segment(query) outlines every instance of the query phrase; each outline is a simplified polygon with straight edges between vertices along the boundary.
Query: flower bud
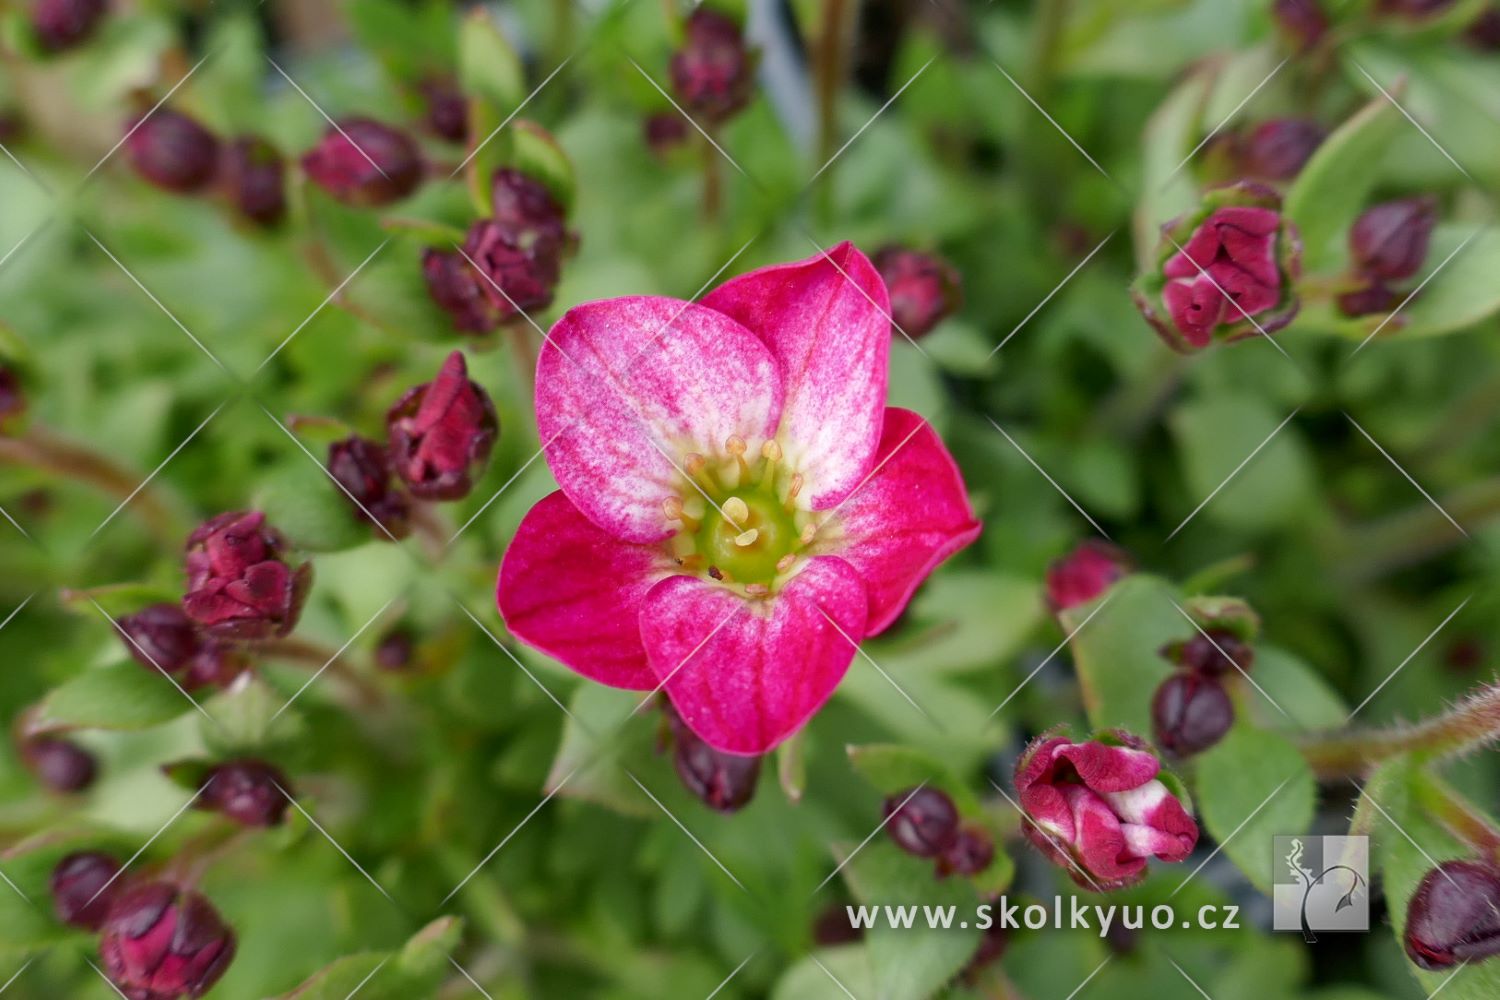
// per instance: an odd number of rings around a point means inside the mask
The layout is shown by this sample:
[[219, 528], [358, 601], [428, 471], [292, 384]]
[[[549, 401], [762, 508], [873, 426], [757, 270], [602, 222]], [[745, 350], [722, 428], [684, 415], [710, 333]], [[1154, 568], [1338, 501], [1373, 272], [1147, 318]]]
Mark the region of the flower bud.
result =
[[190, 691], [205, 687], [226, 687], [250, 666], [249, 658], [244, 652], [232, 645], [203, 636], [198, 650], [189, 662], [179, 681], [184, 689]]
[[1212, 677], [1218, 677], [1251, 669], [1254, 659], [1254, 648], [1233, 630], [1219, 627], [1208, 627], [1184, 640], [1169, 643], [1159, 651], [1162, 656], [1189, 671]]
[[0, 363], [0, 434], [9, 434], [19, 427], [27, 408], [27, 400], [18, 372], [13, 368]]
[[303, 156], [302, 165], [310, 179], [336, 199], [347, 204], [364, 207], [382, 206], [403, 199], [414, 191], [422, 179], [423, 166], [418, 146], [403, 132], [372, 119], [354, 118], [344, 120], [328, 131], [318, 145]]
[[1362, 274], [1379, 279], [1398, 281], [1412, 277], [1420, 270], [1427, 256], [1431, 234], [1436, 222], [1436, 201], [1429, 196], [1394, 200], [1372, 206], [1358, 217], [1349, 233], [1349, 247], [1356, 270]]
[[675, 109], [649, 115], [643, 121], [643, 136], [647, 146], [655, 156], [664, 157], [685, 144], [689, 137], [690, 124]]
[[501, 319], [501, 311], [495, 308], [482, 288], [485, 280], [471, 263], [456, 251], [441, 251], [434, 248], [425, 248], [422, 259], [423, 273], [430, 296], [438, 306], [448, 313], [455, 330], [466, 333], [484, 333], [497, 328]]
[[726, 814], [738, 811], [751, 801], [757, 787], [761, 765], [761, 757], [732, 754], [715, 749], [690, 730], [673, 711], [669, 713], [674, 735], [674, 766], [685, 788], [712, 809]]
[[1483, 959], [1500, 954], [1500, 867], [1478, 860], [1449, 860], [1427, 873], [1417, 887], [1408, 905], [1404, 947], [1411, 960], [1423, 969], [1434, 970]]
[[895, 246], [887, 246], [876, 253], [874, 262], [889, 291], [891, 316], [897, 326], [911, 338], [922, 337], [957, 308], [961, 300], [961, 281], [959, 273], [950, 263], [941, 257]]
[[95, 780], [97, 768], [93, 755], [71, 741], [57, 737], [43, 736], [26, 741], [21, 749], [22, 760], [44, 786], [58, 793], [75, 793], [87, 789]]
[[405, 495], [392, 488], [389, 455], [385, 445], [355, 434], [329, 445], [327, 470], [355, 507], [360, 518], [382, 525], [395, 539], [405, 537], [409, 529], [409, 502]]
[[1066, 556], [1051, 563], [1046, 571], [1046, 591], [1047, 603], [1054, 613], [1091, 602], [1101, 596], [1115, 582], [1129, 574], [1131, 567], [1129, 556], [1121, 549], [1111, 544], [1092, 539], [1081, 542]]
[[118, 875], [122, 867], [116, 859], [104, 853], [91, 851], [73, 853], [63, 858], [53, 870], [50, 881], [54, 910], [58, 919], [66, 925], [97, 932], [105, 919], [111, 902], [120, 884]]
[[951, 875], [972, 876], [984, 871], [993, 861], [995, 850], [989, 834], [981, 828], [966, 826], [960, 828], [953, 842], [936, 857], [935, 872], [941, 879]]
[[106, 12], [105, 0], [37, 0], [32, 13], [32, 21], [38, 43], [47, 52], [58, 52], [75, 46], [84, 41], [91, 35]]
[[1138, 279], [1132, 294], [1143, 315], [1174, 350], [1185, 352], [1200, 349], [1217, 340], [1233, 340], [1281, 329], [1294, 318], [1299, 304], [1292, 284], [1300, 270], [1300, 239], [1294, 226], [1281, 217], [1279, 196], [1270, 189], [1245, 181], [1233, 186], [1209, 191], [1199, 211], [1164, 226], [1157, 270]]
[[1483, 52], [1491, 52], [1500, 51], [1500, 6], [1489, 6], [1465, 29], [1463, 38], [1473, 47]]
[[1275, 0], [1272, 6], [1272, 15], [1279, 31], [1293, 48], [1303, 52], [1317, 45], [1325, 36], [1329, 28], [1329, 21], [1320, 6], [1320, 0]]
[[500, 225], [515, 231], [518, 242], [527, 243], [542, 239], [549, 239], [560, 246], [568, 241], [564, 222], [565, 212], [546, 185], [522, 172], [509, 168], [503, 168], [496, 171], [492, 179], [492, 218]]
[[176, 672], [186, 667], [199, 650], [200, 642], [196, 627], [177, 603], [159, 603], [132, 614], [120, 617], [116, 622], [116, 627], [124, 640], [127, 651], [142, 665], [170, 673]]
[[1246, 141], [1244, 152], [1247, 170], [1253, 176], [1279, 181], [1290, 180], [1298, 174], [1327, 136], [1326, 130], [1316, 122], [1308, 119], [1287, 118], [1266, 121], [1253, 130]]
[[1342, 315], [1353, 318], [1375, 314], [1388, 315], [1395, 309], [1401, 297], [1378, 279], [1372, 279], [1368, 285], [1339, 294], [1336, 298], [1336, 305]]
[[1044, 736], [1035, 741], [1018, 759], [1015, 780], [1021, 807], [1027, 819], [1022, 831], [1038, 850], [1055, 863], [1067, 867], [1079, 886], [1104, 891], [1125, 887], [1143, 879], [1148, 858], [1155, 857], [1172, 863], [1185, 859], [1197, 843], [1198, 827], [1176, 796], [1159, 777], [1160, 763], [1140, 739], [1124, 732], [1112, 732], [1103, 739], [1075, 742], [1063, 736]]
[[820, 947], [827, 947], [855, 942], [862, 938], [863, 930], [850, 921], [847, 904], [837, 903], [829, 906], [821, 912], [814, 922], [812, 930], [813, 942]]
[[522, 313], [544, 308], [551, 303], [554, 289], [560, 277], [563, 245], [541, 230], [519, 230], [492, 220], [478, 220], [471, 225], [462, 250], [480, 273], [473, 274], [478, 291], [488, 302], [496, 323], [519, 319]]
[[716, 124], [724, 121], [743, 108], [750, 98], [753, 82], [754, 60], [746, 47], [740, 27], [731, 17], [706, 6], [698, 6], [687, 19], [684, 43], [671, 59], [670, 72], [672, 87], [690, 115], [706, 124]]
[[157, 187], [176, 193], [191, 193], [201, 190], [213, 179], [218, 165], [219, 141], [205, 128], [187, 115], [163, 107], [134, 121], [124, 143], [126, 156], [140, 176]]
[[210, 902], [200, 894], [160, 881], [143, 883], [127, 889], [113, 902], [101, 931], [100, 953], [105, 973], [129, 1000], [176, 1000], [183, 997], [202, 997], [221, 977], [235, 954], [235, 937]]
[[425, 124], [429, 131], [441, 138], [454, 143], [463, 143], [468, 136], [468, 102], [450, 79], [431, 78], [423, 82], [419, 88], [425, 104]]
[[456, 351], [449, 355], [435, 380], [412, 388], [393, 405], [387, 415], [387, 429], [393, 468], [417, 498], [432, 500], [455, 500], [467, 495], [485, 466], [499, 430], [498, 419], [487, 392], [468, 377], [464, 355]]
[[887, 830], [891, 838], [901, 850], [916, 857], [935, 858], [952, 848], [958, 838], [958, 812], [950, 797], [939, 789], [929, 786], [923, 786], [886, 798], [882, 812], [888, 817]]
[[1151, 702], [1155, 743], [1178, 758], [1195, 754], [1219, 742], [1233, 723], [1234, 713], [1231, 701], [1218, 679], [1201, 673], [1181, 672], [1168, 677], [1158, 688]]
[[311, 580], [311, 565], [305, 562], [294, 569], [283, 560], [286, 544], [281, 534], [267, 525], [261, 512], [226, 512], [202, 524], [188, 538], [186, 560], [187, 592], [182, 605], [186, 615], [210, 635], [239, 640], [257, 640], [287, 635], [297, 623]]
[[274, 225], [284, 217], [286, 208], [285, 187], [285, 164], [280, 152], [266, 140], [257, 136], [247, 135], [238, 137], [227, 146], [221, 165], [221, 184], [229, 200], [243, 217], [264, 226]]
[[384, 635], [377, 644], [374, 653], [374, 662], [380, 669], [392, 672], [402, 672], [413, 665], [415, 652], [415, 643], [410, 630], [403, 626], [397, 626]]
[[241, 759], [218, 764], [206, 773], [200, 786], [202, 792], [196, 804], [198, 808], [218, 812], [239, 824], [251, 827], [270, 827], [280, 825], [290, 802], [282, 789], [290, 790], [290, 784], [281, 771], [269, 763], [253, 759]]

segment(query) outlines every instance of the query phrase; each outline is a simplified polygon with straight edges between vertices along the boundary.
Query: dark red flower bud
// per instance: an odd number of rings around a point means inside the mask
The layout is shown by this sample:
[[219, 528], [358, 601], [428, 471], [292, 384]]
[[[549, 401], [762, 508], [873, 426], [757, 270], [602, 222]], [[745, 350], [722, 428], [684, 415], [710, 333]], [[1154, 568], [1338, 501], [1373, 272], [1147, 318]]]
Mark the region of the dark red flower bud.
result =
[[942, 257], [896, 246], [886, 246], [876, 253], [874, 262], [889, 291], [891, 316], [897, 326], [909, 337], [916, 338], [923, 336], [957, 308], [961, 300], [961, 278], [956, 269]]
[[1469, 44], [1482, 51], [1492, 52], [1500, 50], [1500, 6], [1492, 6], [1485, 9], [1465, 30], [1464, 37]]
[[116, 625], [131, 656], [145, 666], [173, 673], [187, 666], [199, 651], [200, 641], [196, 627], [177, 603], [159, 603], [118, 619]]
[[451, 80], [434, 78], [423, 82], [420, 89], [426, 108], [425, 124], [432, 133], [451, 142], [458, 143], [464, 142], [468, 134], [468, 102]]
[[1272, 14], [1278, 28], [1294, 48], [1305, 51], [1317, 45], [1325, 36], [1329, 27], [1328, 19], [1321, 9], [1319, 0], [1275, 0], [1272, 7]]
[[1115, 582], [1131, 572], [1131, 563], [1128, 555], [1116, 546], [1096, 540], [1086, 540], [1078, 545], [1066, 556], [1053, 562], [1046, 571], [1046, 590], [1048, 606], [1056, 613], [1097, 599]]
[[377, 645], [374, 654], [375, 663], [381, 669], [393, 672], [404, 671], [412, 665], [415, 651], [415, 644], [411, 632], [403, 626], [398, 626], [383, 636]]
[[225, 687], [250, 667], [249, 657], [242, 651], [231, 645], [205, 637], [201, 641], [198, 650], [189, 662], [186, 670], [181, 676], [179, 682], [185, 690], [191, 691], [203, 687]]
[[1327, 136], [1327, 131], [1317, 123], [1308, 119], [1286, 118], [1266, 121], [1253, 130], [1246, 141], [1244, 150], [1248, 172], [1254, 176], [1274, 180], [1289, 180], [1298, 174]]
[[382, 525], [393, 537], [402, 538], [408, 533], [410, 505], [405, 495], [392, 488], [389, 455], [385, 445], [355, 434], [330, 445], [327, 464], [328, 472], [352, 501], [360, 517]]
[[1219, 742], [1233, 723], [1234, 713], [1231, 701], [1217, 678], [1200, 673], [1182, 672], [1170, 676], [1158, 687], [1152, 702], [1152, 711], [1155, 740], [1158, 745], [1178, 757], [1185, 757], [1199, 752]]
[[89, 38], [106, 12], [105, 0], [37, 0], [32, 12], [32, 20], [37, 40], [43, 49], [50, 52], [58, 52], [74, 46]]
[[284, 560], [286, 544], [281, 534], [267, 525], [261, 512], [229, 512], [215, 517], [197, 528], [188, 538], [186, 559], [187, 593], [182, 604], [184, 612], [208, 634], [230, 639], [255, 640], [287, 635], [296, 624], [311, 581], [311, 564], [305, 563], [293, 569]]
[[160, 108], [133, 122], [124, 144], [126, 155], [140, 176], [157, 187], [177, 193], [191, 193], [203, 189], [214, 177], [218, 166], [219, 144], [214, 135], [192, 118], [167, 108]]
[[101, 930], [100, 953], [106, 974], [129, 1000], [168, 1000], [203, 996], [225, 972], [236, 951], [235, 937], [212, 905], [203, 895], [165, 882], [146, 882], [126, 890], [115, 900]]
[[351, 205], [369, 207], [389, 204], [410, 195], [422, 180], [423, 166], [418, 146], [403, 132], [372, 119], [355, 118], [344, 120], [328, 131], [318, 145], [303, 156], [302, 164], [309, 178], [336, 199]]
[[8, 433], [18, 426], [27, 409], [27, 401], [19, 375], [14, 369], [0, 363], [0, 434]]
[[1235, 632], [1228, 629], [1209, 627], [1187, 639], [1169, 644], [1160, 650], [1161, 655], [1189, 671], [1215, 677], [1251, 670], [1254, 660], [1254, 649]]
[[726, 814], [738, 811], [750, 802], [756, 790], [761, 766], [761, 757], [730, 754], [715, 749], [696, 735], [673, 714], [672, 718], [675, 738], [674, 765], [684, 787], [713, 810]]
[[542, 230], [519, 230], [492, 220], [477, 220], [469, 229], [463, 248], [464, 252], [481, 273], [476, 274], [478, 290], [488, 301], [499, 322], [519, 319], [521, 313], [543, 308], [551, 303], [554, 289], [560, 277], [563, 244]]
[[111, 903], [121, 883], [117, 877], [122, 867], [115, 858], [100, 852], [77, 852], [64, 857], [54, 868], [50, 880], [54, 909], [59, 920], [68, 925], [97, 932], [105, 919]]
[[496, 171], [492, 179], [492, 217], [496, 223], [516, 231], [521, 242], [541, 238], [551, 239], [560, 244], [566, 242], [563, 208], [546, 185], [522, 172], [507, 167]]
[[387, 415], [388, 438], [393, 468], [416, 497], [432, 500], [455, 500], [467, 495], [486, 463], [499, 431], [498, 419], [487, 392], [468, 377], [464, 355], [456, 351], [449, 355], [435, 380], [413, 387], [392, 406]]
[[675, 110], [650, 114], [643, 120], [643, 136], [650, 151], [657, 156], [664, 156], [685, 143], [689, 137], [690, 124]]
[[284, 217], [286, 208], [285, 185], [285, 163], [279, 151], [263, 138], [248, 135], [238, 137], [226, 147], [221, 167], [221, 183], [228, 198], [242, 216], [254, 222], [268, 226], [278, 222]]
[[1406, 954], [1420, 967], [1431, 970], [1446, 968], [1460, 962], [1472, 962], [1500, 954], [1500, 867], [1478, 860], [1449, 860], [1427, 873], [1417, 887], [1408, 905], [1405, 939]]
[[673, 88], [689, 114], [707, 124], [722, 122], [744, 107], [750, 97], [753, 84], [754, 61], [746, 47], [740, 26], [729, 16], [705, 6], [698, 6], [688, 18], [684, 43], [671, 59], [670, 72]]
[[449, 314], [455, 330], [467, 333], [484, 333], [497, 328], [502, 317], [482, 288], [486, 281], [477, 268], [456, 251], [441, 251], [434, 248], [425, 248], [422, 260], [424, 278], [430, 295], [436, 304]]
[[971, 876], [984, 871], [993, 861], [995, 850], [989, 834], [982, 829], [965, 825], [958, 832], [953, 842], [938, 855], [935, 866], [936, 873], [940, 878], [952, 875]]
[[23, 761], [41, 783], [50, 790], [61, 793], [75, 793], [87, 789], [95, 779], [97, 767], [93, 755], [71, 741], [56, 737], [38, 737], [24, 742], [21, 751]]
[[917, 857], [935, 858], [953, 846], [958, 836], [958, 812], [950, 797], [943, 792], [930, 786], [922, 786], [887, 798], [884, 804], [884, 814], [888, 817], [887, 830], [892, 840], [904, 851]]
[[1380, 279], [1397, 281], [1411, 277], [1419, 271], [1427, 256], [1431, 234], [1436, 222], [1436, 200], [1429, 196], [1394, 200], [1372, 206], [1359, 216], [1349, 233], [1349, 247], [1356, 268], [1360, 273]]
[[862, 938], [863, 930], [851, 923], [846, 903], [837, 903], [829, 906], [815, 919], [812, 930], [812, 936], [814, 943], [821, 947], [827, 947], [854, 942]]
[[261, 760], [243, 759], [230, 761], [214, 766], [206, 773], [200, 786], [202, 792], [196, 804], [198, 808], [218, 812], [241, 825], [255, 827], [280, 826], [290, 801], [282, 789], [290, 790], [290, 783], [279, 769]]
[[1402, 297], [1379, 280], [1373, 278], [1370, 284], [1338, 295], [1335, 301], [1341, 314], [1350, 318], [1376, 314], [1388, 315], [1395, 309]]

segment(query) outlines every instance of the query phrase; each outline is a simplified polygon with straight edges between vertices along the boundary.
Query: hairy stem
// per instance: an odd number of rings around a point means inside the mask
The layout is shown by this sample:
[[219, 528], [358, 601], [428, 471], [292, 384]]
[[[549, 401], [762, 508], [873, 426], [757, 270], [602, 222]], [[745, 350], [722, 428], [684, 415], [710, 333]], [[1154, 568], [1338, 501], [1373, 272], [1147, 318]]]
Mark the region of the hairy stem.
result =
[[1500, 683], [1482, 687], [1445, 713], [1412, 725], [1403, 725], [1374, 729], [1353, 729], [1309, 736], [1303, 739], [1300, 749], [1318, 777], [1331, 779], [1362, 774], [1387, 758], [1403, 753], [1414, 752], [1433, 757], [1445, 757], [1463, 754], [1500, 738]]
[[1459, 839], [1479, 853], [1494, 857], [1500, 850], [1500, 834], [1492, 820], [1445, 782], [1434, 775], [1425, 775], [1424, 780], [1414, 783], [1417, 803]]

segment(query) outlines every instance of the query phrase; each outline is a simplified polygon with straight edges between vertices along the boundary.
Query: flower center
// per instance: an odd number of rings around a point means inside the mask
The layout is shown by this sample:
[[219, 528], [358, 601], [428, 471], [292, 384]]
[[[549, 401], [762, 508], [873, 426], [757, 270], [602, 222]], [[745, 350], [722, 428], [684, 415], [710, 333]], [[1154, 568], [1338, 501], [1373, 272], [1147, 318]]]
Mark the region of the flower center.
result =
[[679, 523], [678, 532], [669, 544], [674, 558], [684, 569], [719, 582], [751, 597], [768, 596], [796, 565], [800, 553], [817, 535], [812, 513], [797, 506], [796, 499], [802, 488], [802, 477], [784, 468], [780, 446], [774, 441], [766, 441], [755, 458], [747, 458], [747, 444], [737, 436], [727, 439], [723, 454], [712, 459], [696, 454], [686, 456], [683, 495], [666, 498], [662, 507], [668, 518]]

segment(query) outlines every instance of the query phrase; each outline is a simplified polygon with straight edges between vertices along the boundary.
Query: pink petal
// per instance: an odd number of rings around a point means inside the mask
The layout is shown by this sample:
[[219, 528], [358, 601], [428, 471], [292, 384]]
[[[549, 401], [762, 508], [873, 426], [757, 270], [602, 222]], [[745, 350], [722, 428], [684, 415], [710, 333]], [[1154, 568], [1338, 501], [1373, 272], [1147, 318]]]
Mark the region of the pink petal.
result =
[[1191, 854], [1199, 835], [1197, 824], [1186, 812], [1181, 802], [1161, 781], [1153, 779], [1137, 789], [1120, 793], [1104, 793], [1103, 797], [1126, 825], [1127, 839], [1133, 836], [1146, 843], [1145, 829], [1153, 832], [1149, 840], [1152, 850], [1141, 852], [1143, 856], [1155, 856], [1167, 861], [1179, 861]]
[[1159, 760], [1151, 752], [1095, 741], [1089, 741], [1061, 747], [1056, 750], [1056, 757], [1071, 764], [1084, 784], [1096, 792], [1125, 792], [1139, 787], [1152, 780], [1160, 770]]
[[836, 557], [814, 557], [777, 595], [754, 602], [710, 581], [680, 575], [663, 580], [646, 596], [640, 630], [653, 668], [686, 725], [717, 750], [741, 754], [762, 754], [792, 735], [824, 704], [843, 676], [865, 632], [867, 601], [864, 586], [854, 568]]
[[838, 503], [870, 472], [881, 433], [888, 375], [890, 329], [888, 289], [871, 262], [848, 242], [802, 261], [759, 269], [725, 283], [704, 297], [704, 304], [737, 320], [764, 340], [781, 366], [786, 394], [780, 430], [782, 448], [806, 481], [805, 495], [812, 509], [825, 509]]
[[627, 541], [644, 542], [664, 539], [673, 532], [660, 507], [664, 498], [685, 492], [680, 467], [687, 452], [722, 453], [727, 438], [737, 435], [753, 446], [774, 433], [782, 399], [781, 379], [773, 356], [753, 334], [718, 311], [663, 297], [626, 297], [583, 304], [568, 311], [551, 329], [538, 362], [536, 404], [538, 428], [553, 474], [568, 497], [594, 524]]
[[1073, 845], [1083, 868], [1098, 881], [1112, 883], [1131, 880], [1144, 869], [1144, 858], [1135, 857], [1128, 851], [1125, 834], [1118, 819], [1103, 800], [1082, 786], [1068, 785], [1063, 790], [1073, 811], [1076, 832]]
[[919, 585], [939, 563], [974, 540], [981, 529], [969, 503], [960, 471], [933, 428], [915, 412], [888, 407], [874, 472], [842, 502], [830, 524], [821, 531], [816, 551], [840, 555], [863, 576], [869, 597], [868, 636], [882, 632], [900, 614]]
[[621, 542], [586, 519], [560, 490], [540, 500], [525, 516], [505, 554], [497, 585], [497, 605], [510, 633], [531, 646], [554, 657], [582, 675], [614, 687], [648, 690], [657, 686], [640, 639], [639, 611], [646, 594], [673, 566], [660, 548]]

